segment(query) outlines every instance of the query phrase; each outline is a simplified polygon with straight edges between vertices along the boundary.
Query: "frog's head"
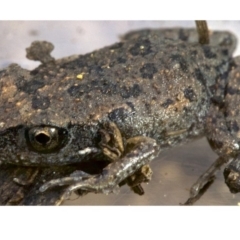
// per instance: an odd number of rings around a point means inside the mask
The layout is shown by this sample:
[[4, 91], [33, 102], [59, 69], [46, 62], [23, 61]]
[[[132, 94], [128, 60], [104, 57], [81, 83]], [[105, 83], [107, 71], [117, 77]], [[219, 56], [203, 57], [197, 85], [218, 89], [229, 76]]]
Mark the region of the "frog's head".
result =
[[[54, 165], [56, 166], [83, 162], [81, 161], [87, 161], [97, 155], [101, 152], [98, 146], [98, 134], [92, 126], [86, 127], [88, 126], [72, 125], [70, 124], [65, 127], [59, 127], [51, 125], [45, 125], [29, 126], [21, 125], [14, 127], [12, 127], [0, 132], [0, 159], [2, 162], [20, 165], [31, 166], [49, 166]], [[76, 137], [81, 136], [83, 137]]]
[[61, 165], [84, 161], [90, 156], [98, 151], [96, 140], [98, 136], [97, 129], [94, 124], [88, 125], [88, 118], [89, 112], [87, 112], [89, 102], [72, 95], [68, 89], [72, 89], [73, 87], [82, 82], [72, 76], [73, 72], [67, 73], [54, 63], [45, 65], [43, 64], [38, 68], [32, 71], [26, 70], [15, 64], [13, 64], [0, 72], [0, 161], [13, 164], [37, 166], [42, 165]]

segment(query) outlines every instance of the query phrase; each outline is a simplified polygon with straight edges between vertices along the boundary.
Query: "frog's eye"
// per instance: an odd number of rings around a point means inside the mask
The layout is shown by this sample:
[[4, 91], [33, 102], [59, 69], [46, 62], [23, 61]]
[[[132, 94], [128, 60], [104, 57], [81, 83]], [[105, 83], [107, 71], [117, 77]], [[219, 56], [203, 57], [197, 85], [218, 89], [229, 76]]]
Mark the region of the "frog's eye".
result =
[[31, 148], [35, 151], [44, 153], [48, 153], [53, 152], [58, 150], [62, 147], [64, 146], [68, 139], [68, 134], [67, 130], [64, 129], [51, 126], [36, 126], [38, 127], [33, 127], [29, 129], [26, 131], [26, 135], [27, 141], [30, 147]]

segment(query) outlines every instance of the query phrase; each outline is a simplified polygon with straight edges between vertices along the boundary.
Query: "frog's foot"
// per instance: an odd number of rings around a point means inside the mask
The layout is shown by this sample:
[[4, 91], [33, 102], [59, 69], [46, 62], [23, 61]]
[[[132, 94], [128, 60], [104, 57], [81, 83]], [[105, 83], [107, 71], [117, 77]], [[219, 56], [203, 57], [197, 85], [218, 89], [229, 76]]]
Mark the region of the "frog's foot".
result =
[[212, 184], [214, 182], [215, 178], [214, 176], [200, 189], [199, 189], [198, 193], [193, 197], [191, 197], [183, 204], [180, 203], [180, 205], [192, 205], [200, 199]]
[[[120, 130], [118, 129], [117, 125], [113, 122], [108, 122], [103, 125], [103, 127], [100, 131], [101, 137], [101, 141], [99, 144], [101, 148], [103, 153], [111, 162], [116, 161], [122, 157], [125, 151], [125, 153], [128, 147], [127, 145], [125, 149], [124, 150], [124, 145]], [[149, 166], [147, 165], [145, 166], [144, 166], [140, 169], [134, 174], [125, 180], [120, 184], [120, 186], [126, 184], [136, 193], [140, 195], [144, 195], [144, 191], [141, 185], [141, 183], [145, 182], [149, 182], [151, 179], [152, 172]]]
[[224, 170], [224, 174], [225, 182], [226, 183], [228, 187], [231, 192], [232, 193], [236, 193], [240, 192], [240, 164], [239, 155], [238, 158], [235, 159], [228, 164]]
[[87, 192], [103, 193], [107, 194], [115, 191], [119, 188], [119, 184], [124, 180], [135, 173], [145, 165], [146, 165], [159, 154], [159, 147], [154, 139], [146, 137], [135, 137], [128, 140], [127, 143], [126, 151], [123, 157], [119, 158], [118, 160], [111, 163], [104, 169], [102, 173], [98, 175], [85, 178], [86, 177], [81, 176], [69, 177], [61, 179], [53, 180], [43, 185], [40, 189], [41, 193], [51, 187], [62, 185], [70, 185], [66, 190], [61, 199], [68, 199], [70, 195], [73, 191], [80, 190], [89, 191]]
[[22, 170], [19, 171], [19, 175], [18, 172], [16, 173], [17, 177], [13, 178], [13, 181], [18, 184], [22, 186], [26, 186], [32, 184], [34, 181], [36, 177], [39, 172], [39, 169], [33, 168], [29, 168], [23, 172], [25, 173], [23, 174], [21, 174], [21, 172]]
[[223, 158], [219, 157], [210, 167], [206, 172], [201, 175], [195, 184], [191, 187], [190, 194], [190, 198], [195, 198], [199, 195], [201, 191], [208, 183], [212, 182], [215, 177], [216, 172], [220, 170], [221, 166], [227, 161]]
[[107, 122], [106, 124], [105, 122], [103, 129], [102, 129], [99, 131], [101, 135], [101, 141], [99, 144], [100, 148], [101, 148], [103, 153], [111, 162], [115, 161], [121, 157], [124, 151], [123, 139], [122, 138], [120, 130], [118, 128], [115, 123], [111, 122]]
[[134, 174], [127, 178], [124, 182], [131, 188], [133, 192], [139, 195], [143, 195], [144, 194], [144, 190], [142, 186], [141, 187], [141, 183], [146, 183], [150, 182], [152, 175], [153, 172], [152, 171], [149, 165], [144, 165]]

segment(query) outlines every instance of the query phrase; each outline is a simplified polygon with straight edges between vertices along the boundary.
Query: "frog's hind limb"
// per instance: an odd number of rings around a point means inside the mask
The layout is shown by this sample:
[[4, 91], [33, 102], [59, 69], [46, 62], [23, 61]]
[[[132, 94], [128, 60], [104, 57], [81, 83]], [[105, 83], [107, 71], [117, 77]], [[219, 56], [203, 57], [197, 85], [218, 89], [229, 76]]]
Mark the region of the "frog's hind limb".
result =
[[204, 187], [214, 180], [216, 174], [224, 164], [229, 163], [234, 157], [239, 150], [239, 146], [236, 140], [230, 133], [228, 129], [224, 113], [221, 108], [222, 108], [214, 103], [211, 107], [209, 112], [211, 112], [207, 118], [206, 125], [206, 133], [209, 143], [212, 148], [219, 156], [219, 158], [200, 176], [196, 182], [191, 188], [190, 193], [190, 197], [184, 205], [189, 205], [188, 203], [192, 202], [192, 199], [199, 199], [202, 194]]
[[205, 173], [201, 175], [197, 182], [192, 187], [190, 193], [190, 198], [196, 198], [200, 193], [204, 186], [213, 180], [217, 171], [224, 165], [227, 164], [224, 173], [225, 181], [231, 192], [235, 193], [240, 191], [240, 160], [239, 156], [240, 146], [239, 147], [240, 139], [240, 132], [239, 128], [240, 124], [240, 115], [237, 104], [240, 102], [240, 97], [239, 93], [240, 89], [240, 56], [232, 60], [230, 67], [230, 71], [228, 75], [227, 84], [225, 88], [225, 98], [221, 100], [219, 97], [217, 102], [216, 99], [212, 99], [212, 103], [206, 121], [206, 135], [212, 149], [217, 153], [219, 157]]

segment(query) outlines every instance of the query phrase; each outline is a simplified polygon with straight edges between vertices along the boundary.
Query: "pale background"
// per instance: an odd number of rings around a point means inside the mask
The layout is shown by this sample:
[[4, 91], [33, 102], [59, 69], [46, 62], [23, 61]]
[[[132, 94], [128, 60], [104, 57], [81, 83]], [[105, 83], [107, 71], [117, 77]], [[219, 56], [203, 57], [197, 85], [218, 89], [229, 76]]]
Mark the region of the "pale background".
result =
[[[55, 49], [52, 54], [55, 58], [59, 58], [70, 55], [87, 53], [118, 41], [119, 36], [129, 31], [149, 27], [157, 28], [161, 27], [195, 27], [194, 21], [0, 21], [0, 68], [5, 67], [14, 62], [20, 64], [23, 68], [32, 69], [40, 63], [27, 60], [25, 57], [25, 48], [29, 46], [32, 41], [37, 40], [46, 40], [54, 43]], [[128, 187], [123, 187], [118, 195], [111, 194], [107, 196], [99, 194], [89, 194], [80, 199], [74, 196], [68, 201], [64, 205], [177, 205], [186, 201], [189, 195], [189, 190], [191, 186], [197, 179], [211, 164], [215, 160], [217, 156], [212, 152], [205, 139], [202, 139], [193, 143], [164, 152], [156, 159], [152, 162], [151, 166], [154, 172], [152, 181], [148, 185], [144, 184], [145, 195], [141, 197], [132, 193]], [[196, 205], [238, 205], [240, 202], [240, 193], [236, 195], [231, 194], [224, 182], [222, 171], [220, 171], [215, 181], [202, 198], [198, 201]], [[222, 29], [232, 31], [240, 38], [240, 21], [209, 21], [209, 29]], [[239, 46], [234, 55], [240, 55], [240, 50]]]

